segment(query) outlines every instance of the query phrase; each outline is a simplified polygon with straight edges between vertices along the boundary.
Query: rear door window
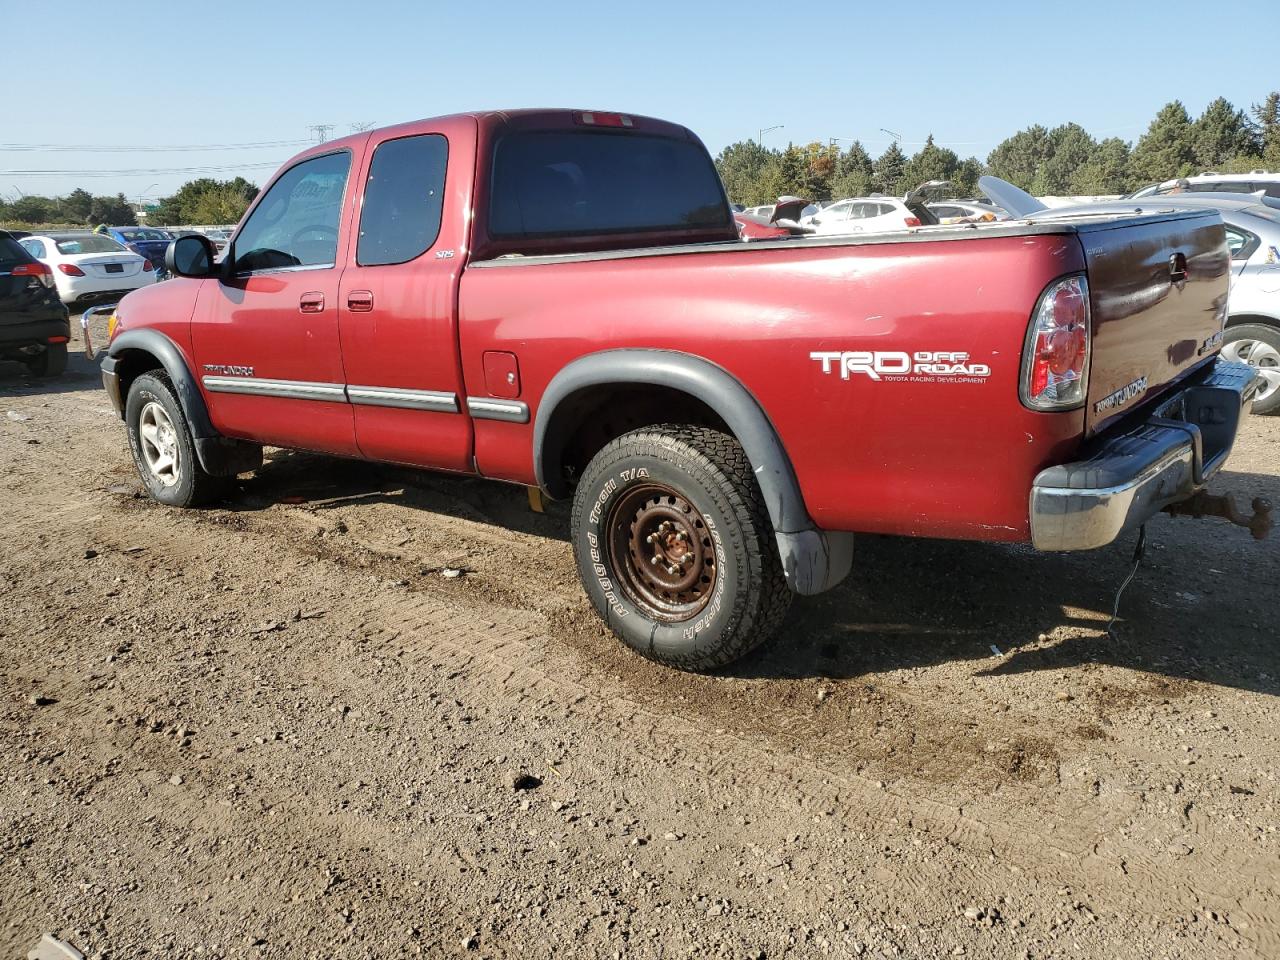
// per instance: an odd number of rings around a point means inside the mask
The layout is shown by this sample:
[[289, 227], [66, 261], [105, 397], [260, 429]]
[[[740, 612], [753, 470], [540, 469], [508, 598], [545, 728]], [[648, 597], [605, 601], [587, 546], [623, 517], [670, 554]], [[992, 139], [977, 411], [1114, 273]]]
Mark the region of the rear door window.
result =
[[240, 273], [305, 267], [332, 267], [336, 261], [340, 216], [351, 159], [350, 152], [342, 151], [301, 161], [280, 176], [253, 210], [236, 240], [236, 271]]
[[23, 239], [20, 243], [23, 248], [27, 250], [33, 258], [41, 259], [46, 256], [45, 246], [42, 241], [35, 239]]
[[28, 263], [31, 257], [21, 244], [7, 236], [0, 236], [0, 271], [8, 272], [16, 265], [20, 263]]
[[378, 146], [373, 156], [365, 189], [357, 248], [357, 262], [361, 265], [382, 265], [404, 263], [421, 255], [433, 245], [439, 233], [448, 147], [444, 136], [430, 134], [387, 141]]
[[104, 235], [95, 234], [91, 235], [68, 237], [54, 237], [53, 239], [59, 253], [69, 255], [125, 252], [125, 248], [119, 243], [113, 239]]
[[526, 238], [649, 232], [728, 226], [732, 221], [721, 182], [707, 152], [695, 142], [650, 134], [589, 131], [532, 131], [507, 134], [496, 144], [493, 161], [489, 231], [493, 236]]

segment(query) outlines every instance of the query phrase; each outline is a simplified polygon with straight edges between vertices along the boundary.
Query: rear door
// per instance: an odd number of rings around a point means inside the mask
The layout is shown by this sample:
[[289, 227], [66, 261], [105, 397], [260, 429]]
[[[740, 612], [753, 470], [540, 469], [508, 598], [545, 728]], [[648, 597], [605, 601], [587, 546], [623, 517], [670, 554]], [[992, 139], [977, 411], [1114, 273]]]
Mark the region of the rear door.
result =
[[352, 404], [358, 445], [365, 457], [458, 471], [471, 470], [472, 428], [464, 406], [458, 347], [456, 290], [464, 261], [464, 233], [475, 143], [474, 127], [450, 122], [439, 130], [417, 128], [413, 134], [384, 140], [369, 152], [361, 178], [362, 194], [355, 237], [348, 254], [337, 305], [348, 395]]
[[344, 246], [349, 238], [350, 180], [360, 158], [347, 148], [305, 158], [280, 174], [253, 208], [234, 241], [234, 265], [228, 278], [203, 282], [191, 324], [194, 354], [214, 425], [225, 435], [285, 446], [356, 455], [351, 406], [347, 403], [339, 338], [338, 305]]

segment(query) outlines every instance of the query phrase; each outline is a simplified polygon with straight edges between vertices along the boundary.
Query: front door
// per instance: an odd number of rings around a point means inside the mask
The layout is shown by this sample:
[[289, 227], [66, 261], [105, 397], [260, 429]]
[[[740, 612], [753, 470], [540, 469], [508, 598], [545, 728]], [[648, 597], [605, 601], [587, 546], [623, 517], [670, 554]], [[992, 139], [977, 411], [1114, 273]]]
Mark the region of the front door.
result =
[[339, 336], [339, 297], [345, 232], [342, 221], [353, 163], [352, 151], [344, 149], [302, 160], [281, 174], [254, 208], [234, 240], [234, 265], [227, 278], [203, 284], [191, 325], [194, 354], [214, 426], [225, 435], [266, 443], [350, 455], [357, 454], [351, 405], [347, 402]]
[[358, 223], [342, 278], [338, 309], [347, 387], [354, 415], [356, 439], [364, 457], [456, 471], [471, 471], [472, 431], [470, 418], [464, 413], [457, 336], [456, 291], [463, 261], [469, 164], [474, 154], [473, 131], [453, 124], [450, 138], [441, 133], [422, 133], [380, 142], [366, 161]]

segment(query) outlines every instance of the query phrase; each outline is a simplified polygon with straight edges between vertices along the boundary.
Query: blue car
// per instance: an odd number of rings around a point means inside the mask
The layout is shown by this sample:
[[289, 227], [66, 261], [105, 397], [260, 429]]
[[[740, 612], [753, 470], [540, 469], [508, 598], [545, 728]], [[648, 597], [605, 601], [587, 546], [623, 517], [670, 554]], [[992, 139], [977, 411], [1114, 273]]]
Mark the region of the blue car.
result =
[[125, 226], [121, 227], [108, 227], [107, 234], [133, 252], [139, 254], [150, 261], [157, 272], [157, 276], [162, 278], [166, 275], [165, 264], [165, 254], [174, 237], [166, 231], [157, 228], [136, 226]]

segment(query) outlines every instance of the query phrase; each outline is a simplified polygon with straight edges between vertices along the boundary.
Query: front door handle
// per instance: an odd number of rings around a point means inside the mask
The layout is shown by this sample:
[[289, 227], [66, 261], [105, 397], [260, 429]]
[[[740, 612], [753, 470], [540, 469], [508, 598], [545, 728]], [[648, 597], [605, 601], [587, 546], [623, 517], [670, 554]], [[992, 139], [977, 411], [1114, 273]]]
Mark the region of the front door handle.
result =
[[373, 292], [366, 290], [354, 290], [348, 292], [347, 304], [348, 308], [351, 312], [370, 312], [373, 308]]
[[322, 313], [325, 305], [325, 299], [323, 293], [318, 291], [312, 291], [301, 294], [299, 302], [299, 309], [301, 313], [308, 314]]

